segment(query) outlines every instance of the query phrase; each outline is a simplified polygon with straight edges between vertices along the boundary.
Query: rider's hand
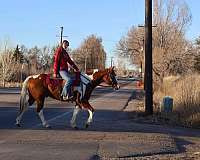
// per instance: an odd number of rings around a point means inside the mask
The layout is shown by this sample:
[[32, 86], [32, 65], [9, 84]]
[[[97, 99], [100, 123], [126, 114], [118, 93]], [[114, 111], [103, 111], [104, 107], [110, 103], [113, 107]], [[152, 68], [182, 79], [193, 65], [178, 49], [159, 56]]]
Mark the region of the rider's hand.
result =
[[54, 79], [55, 78], [58, 78], [58, 74], [53, 74]]

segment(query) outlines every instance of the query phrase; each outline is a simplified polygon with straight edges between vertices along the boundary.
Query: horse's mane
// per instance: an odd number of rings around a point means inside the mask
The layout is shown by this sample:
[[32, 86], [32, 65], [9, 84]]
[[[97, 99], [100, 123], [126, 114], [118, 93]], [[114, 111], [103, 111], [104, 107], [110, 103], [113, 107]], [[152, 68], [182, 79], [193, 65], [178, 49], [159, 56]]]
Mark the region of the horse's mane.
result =
[[96, 77], [100, 76], [100, 77], [109, 72], [109, 68], [105, 68], [107, 69], [97, 71], [94, 73], [93, 74], [93, 79], [96, 79]]

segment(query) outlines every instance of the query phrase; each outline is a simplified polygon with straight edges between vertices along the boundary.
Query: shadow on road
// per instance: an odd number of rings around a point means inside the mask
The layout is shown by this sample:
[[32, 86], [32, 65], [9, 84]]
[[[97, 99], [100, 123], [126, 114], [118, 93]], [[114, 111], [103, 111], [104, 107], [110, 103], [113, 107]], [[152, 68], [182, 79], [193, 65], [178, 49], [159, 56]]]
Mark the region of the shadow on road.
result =
[[[128, 118], [128, 112], [121, 111], [107, 110], [96, 110], [94, 114], [93, 122], [89, 128], [87, 129], [84, 128], [86, 120], [87, 120], [88, 112], [84, 110], [81, 111], [77, 117], [77, 123], [79, 130], [71, 129], [70, 122], [72, 116], [73, 108], [63, 108], [57, 107], [59, 108], [45, 108], [44, 113], [45, 117], [49, 122], [52, 127], [50, 130], [70, 130], [79, 131], [81, 130], [86, 131], [110, 132], [133, 132], [152, 133], [156, 133], [169, 134], [179, 136], [190, 136], [199, 137], [200, 133], [200, 130], [194, 129], [190, 129], [178, 127], [174, 128], [175, 127], [164, 126], [151, 124], [137, 123]], [[25, 113], [22, 119], [22, 126], [23, 127], [19, 128], [15, 126], [15, 121], [18, 111], [18, 107], [0, 107], [0, 129], [20, 129], [22, 130], [27, 129], [31, 129], [38, 130], [45, 129], [41, 125], [41, 123], [36, 113], [34, 108], [29, 108]]]
[[[3, 129], [13, 130], [16, 134], [16, 130], [22, 131], [29, 130], [40, 131], [44, 130], [55, 131], [64, 131], [83, 132], [111, 132], [118, 133], [116, 132], [125, 133], [131, 133], [140, 134], [149, 133], [150, 135], [155, 133], [171, 135], [173, 137], [181, 136], [190, 137], [190, 136], [195, 137], [199, 137], [200, 131], [198, 130], [194, 130], [182, 128], [175, 128], [164, 126], [149, 124], [136, 123], [127, 117], [128, 112], [109, 110], [96, 110], [93, 122], [89, 128], [87, 129], [84, 128], [85, 121], [87, 120], [88, 113], [85, 111], [81, 111], [77, 118], [77, 124], [80, 129], [75, 129], [71, 128], [70, 123], [71, 118], [73, 110], [73, 108], [44, 108], [44, 114], [46, 119], [52, 127], [51, 129], [46, 129], [41, 126], [41, 123], [34, 109], [35, 108], [29, 108], [27, 112], [26, 111], [22, 120], [22, 127], [15, 127], [15, 119], [18, 112], [18, 107], [0, 107], [0, 135]], [[177, 146], [180, 153], [186, 152], [185, 146], [189, 145], [194, 143], [185, 140], [181, 138], [175, 138], [174, 140]]]

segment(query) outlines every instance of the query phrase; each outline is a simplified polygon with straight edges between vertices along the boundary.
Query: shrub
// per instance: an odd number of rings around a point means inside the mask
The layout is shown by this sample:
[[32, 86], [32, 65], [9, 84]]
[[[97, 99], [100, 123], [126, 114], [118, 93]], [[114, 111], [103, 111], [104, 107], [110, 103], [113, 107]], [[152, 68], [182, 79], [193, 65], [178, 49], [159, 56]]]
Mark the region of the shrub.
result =
[[171, 77], [165, 78], [162, 88], [164, 89], [161, 91], [155, 91], [154, 95], [154, 99], [155, 101], [159, 101], [161, 102], [163, 97], [165, 96], [169, 96], [173, 97], [174, 101], [174, 105], [173, 112], [177, 114], [179, 122], [178, 123], [185, 126], [190, 127], [200, 127], [200, 79], [200, 75], [196, 74], [192, 74], [194, 75], [188, 75], [180, 77]]

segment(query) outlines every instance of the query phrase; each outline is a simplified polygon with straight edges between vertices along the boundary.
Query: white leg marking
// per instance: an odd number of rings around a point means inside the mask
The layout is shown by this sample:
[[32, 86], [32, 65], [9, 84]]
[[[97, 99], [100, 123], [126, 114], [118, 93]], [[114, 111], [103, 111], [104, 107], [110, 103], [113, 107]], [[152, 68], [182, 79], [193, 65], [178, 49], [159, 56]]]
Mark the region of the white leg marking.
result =
[[46, 121], [44, 117], [43, 110], [43, 108], [38, 114], [42, 122], [42, 125], [47, 128], [50, 127], [48, 123]]
[[71, 121], [71, 125], [74, 129], [76, 126], [76, 120], [77, 114], [78, 114], [80, 110], [79, 106], [75, 106], [73, 114]]
[[20, 114], [21, 115], [17, 116], [16, 121], [16, 125], [20, 125], [21, 120], [23, 115], [25, 111], [24, 109]]
[[86, 124], [88, 124], [88, 125], [92, 122], [93, 116], [93, 112], [92, 111], [88, 109], [89, 116]]

